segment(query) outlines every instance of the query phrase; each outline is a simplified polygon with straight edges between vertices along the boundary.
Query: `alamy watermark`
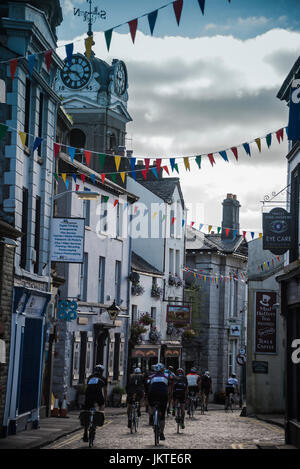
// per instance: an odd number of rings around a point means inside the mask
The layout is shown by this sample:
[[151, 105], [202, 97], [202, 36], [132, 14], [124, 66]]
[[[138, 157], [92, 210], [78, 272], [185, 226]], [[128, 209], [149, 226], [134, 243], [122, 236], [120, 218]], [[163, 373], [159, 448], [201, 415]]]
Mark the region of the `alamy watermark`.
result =
[[299, 364], [300, 362], [300, 339], [294, 339], [291, 345], [292, 348], [295, 349], [292, 354], [291, 357], [293, 363], [295, 364]]

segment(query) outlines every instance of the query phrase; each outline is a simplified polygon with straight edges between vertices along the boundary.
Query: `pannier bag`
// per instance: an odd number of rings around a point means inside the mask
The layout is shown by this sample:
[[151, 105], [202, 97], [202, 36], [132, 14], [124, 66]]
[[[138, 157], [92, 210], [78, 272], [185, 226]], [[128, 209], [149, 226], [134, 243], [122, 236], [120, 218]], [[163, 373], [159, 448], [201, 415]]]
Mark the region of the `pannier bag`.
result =
[[[90, 411], [82, 411], [80, 414], [80, 424], [85, 427], [89, 425], [90, 421]], [[95, 425], [100, 427], [103, 426], [104, 422], [104, 413], [102, 412], [98, 412], [98, 411], [94, 413], [94, 423]]]

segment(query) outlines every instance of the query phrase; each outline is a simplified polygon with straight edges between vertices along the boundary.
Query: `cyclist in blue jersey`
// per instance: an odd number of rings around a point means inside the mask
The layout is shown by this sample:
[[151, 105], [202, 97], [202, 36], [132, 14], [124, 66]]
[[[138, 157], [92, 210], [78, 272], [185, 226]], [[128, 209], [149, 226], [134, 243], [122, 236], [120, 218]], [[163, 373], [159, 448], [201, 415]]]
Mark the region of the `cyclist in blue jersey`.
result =
[[173, 371], [174, 371], [174, 367], [170, 366], [166, 369], [165, 370], [165, 374], [168, 378], [169, 383], [168, 388], [168, 396], [167, 413], [170, 414], [171, 412], [172, 401], [173, 395], [173, 389], [174, 381], [176, 376]]
[[169, 383], [168, 376], [164, 373], [165, 367], [162, 363], [158, 363], [155, 367], [155, 371], [153, 375], [149, 377], [149, 381], [150, 379], [148, 396], [149, 408], [149, 413], [153, 420], [154, 409], [155, 403], [158, 403], [159, 405], [158, 409], [160, 413], [160, 439], [165, 440], [164, 432], [165, 424], [165, 414], [168, 401], [168, 387]]

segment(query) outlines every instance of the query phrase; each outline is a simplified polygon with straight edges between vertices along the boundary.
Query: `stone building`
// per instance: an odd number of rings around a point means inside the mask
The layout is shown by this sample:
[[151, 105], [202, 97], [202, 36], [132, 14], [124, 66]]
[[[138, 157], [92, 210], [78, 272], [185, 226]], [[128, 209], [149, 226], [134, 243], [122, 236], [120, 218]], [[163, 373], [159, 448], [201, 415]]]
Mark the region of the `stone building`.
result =
[[[48, 304], [50, 300], [49, 286], [50, 282], [49, 242], [53, 169], [53, 139], [56, 133], [56, 116], [60, 101], [59, 97], [53, 90], [53, 82], [57, 69], [62, 67], [62, 62], [56, 53], [56, 27], [63, 21], [59, 0], [23, 1], [15, 1], [3, 0], [0, 6], [0, 52], [1, 58], [0, 77], [6, 83], [6, 104], [0, 104], [1, 122], [8, 126], [8, 131], [1, 145], [0, 156], [0, 209], [1, 219], [10, 224], [12, 228], [23, 233], [15, 249], [11, 326], [11, 339], [5, 408], [3, 418], [1, 422], [3, 435], [17, 432], [29, 426], [37, 428], [40, 415], [40, 410], [44, 352], [44, 342]], [[18, 59], [14, 80], [12, 79], [9, 60]], [[45, 51], [53, 50], [50, 68], [45, 65]], [[34, 143], [38, 136], [43, 142], [33, 151]], [[29, 67], [29, 58], [34, 59], [34, 68]], [[20, 140], [19, 132], [24, 132], [25, 141]]]
[[186, 251], [185, 300], [190, 302], [192, 311], [192, 327], [196, 335], [188, 341], [185, 341], [183, 352], [183, 365], [188, 371], [193, 365], [200, 370], [209, 370], [212, 377], [214, 393], [224, 391], [226, 381], [229, 375], [234, 371], [240, 379], [240, 368], [236, 361], [236, 357], [241, 347], [245, 347], [246, 333], [246, 320], [247, 292], [245, 278], [247, 267], [247, 243], [239, 233], [239, 211], [240, 205], [235, 196], [229, 193], [223, 203], [223, 209], [222, 230], [220, 234], [213, 233], [207, 234], [187, 226]]

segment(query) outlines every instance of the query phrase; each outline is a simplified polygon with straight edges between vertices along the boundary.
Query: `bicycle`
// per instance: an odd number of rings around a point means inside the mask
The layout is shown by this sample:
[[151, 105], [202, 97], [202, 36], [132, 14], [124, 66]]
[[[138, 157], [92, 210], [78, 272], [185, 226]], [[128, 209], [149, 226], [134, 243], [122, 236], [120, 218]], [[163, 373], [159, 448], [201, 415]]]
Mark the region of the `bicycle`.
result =
[[96, 431], [96, 427], [99, 426], [103, 426], [104, 422], [104, 412], [100, 411], [100, 412], [95, 409], [96, 408], [92, 408], [89, 410], [85, 410], [81, 412], [79, 416], [81, 425], [86, 428], [87, 434], [87, 442], [89, 443], [89, 447], [93, 447]]
[[138, 407], [139, 403], [137, 402], [135, 398], [136, 396], [134, 395], [132, 399], [129, 417], [131, 423], [131, 427], [130, 428], [132, 434], [133, 432], [133, 431], [137, 432], [139, 422], [138, 411]]
[[200, 405], [201, 415], [204, 415], [205, 409], [205, 394], [203, 391], [201, 394]]
[[183, 422], [181, 406], [180, 402], [177, 399], [176, 407], [175, 420], [177, 424], [177, 433], [179, 433], [180, 426], [181, 426]]
[[188, 414], [190, 419], [191, 419], [195, 416], [194, 415], [196, 407], [196, 397], [195, 392], [191, 392], [190, 394], [189, 392], [189, 399]]
[[159, 404], [160, 403], [156, 402], [154, 404], [154, 409], [155, 409], [154, 413], [153, 426], [154, 432], [154, 436], [155, 446], [158, 446], [160, 438], [160, 417]]
[[235, 404], [234, 393], [230, 392], [228, 396], [226, 396], [225, 403], [225, 410], [226, 412], [230, 409], [233, 412], [235, 408]]
[[94, 417], [96, 410], [95, 408], [91, 408], [90, 411], [90, 415], [88, 431], [88, 440], [90, 449], [92, 447], [93, 447], [96, 431], [96, 426], [94, 422]]

